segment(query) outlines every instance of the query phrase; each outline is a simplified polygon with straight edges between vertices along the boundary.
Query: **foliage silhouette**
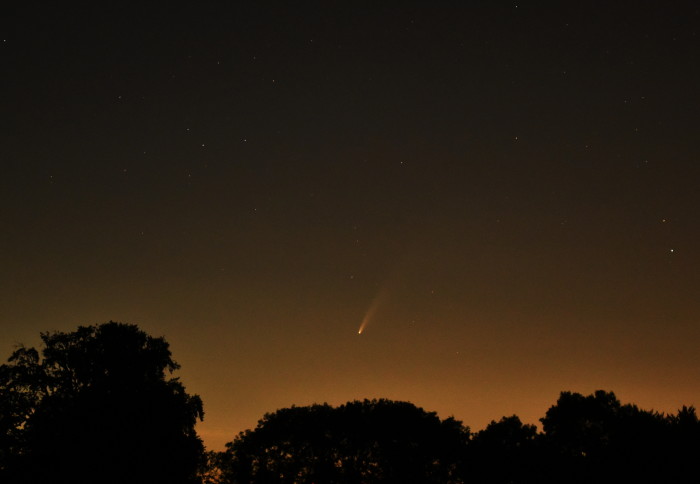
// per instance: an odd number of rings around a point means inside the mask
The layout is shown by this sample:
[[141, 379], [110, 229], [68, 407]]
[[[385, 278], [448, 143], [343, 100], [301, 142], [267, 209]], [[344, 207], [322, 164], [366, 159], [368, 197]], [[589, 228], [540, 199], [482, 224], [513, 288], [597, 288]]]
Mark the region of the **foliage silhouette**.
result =
[[197, 395], [188, 395], [177, 378], [166, 378], [166, 372], [171, 373], [180, 367], [172, 358], [167, 342], [162, 338], [154, 338], [139, 330], [137, 326], [112, 322], [101, 325], [82, 327], [71, 333], [42, 333], [43, 350], [20, 347], [10, 356], [7, 364], [0, 367], [0, 481], [7, 483], [194, 483], [204, 447], [195, 432], [195, 421], [203, 418], [202, 402]]
[[391, 482], [414, 483], [442, 483], [461, 482], [456, 478], [457, 464], [468, 439], [469, 431], [454, 419], [440, 420], [435, 413], [429, 413], [409, 403], [384, 400], [353, 401], [336, 408], [326, 404], [282, 409], [264, 416], [255, 430], [240, 433], [220, 456], [223, 482], [244, 483], [376, 483]]
[[573, 483], [654, 482], [698, 482], [698, 474], [689, 467], [689, 449], [698, 450], [700, 429], [693, 409], [684, 408], [675, 416], [665, 416], [657, 412], [641, 410], [635, 405], [629, 404], [622, 405], [612, 392], [598, 391], [588, 396], [563, 391], [556, 405], [550, 408], [542, 420], [544, 432], [542, 436], [543, 452], [551, 464], [549, 468], [549, 482], [560, 482], [562, 476], [568, 476], [566, 480]]
[[499, 422], [493, 421], [483, 430], [475, 434], [469, 443], [468, 454], [468, 468], [462, 472], [470, 476], [469, 482], [497, 483], [528, 482], [540, 482], [541, 476], [539, 470], [537, 448], [537, 428], [533, 425], [522, 424], [518, 416], [514, 415], [510, 417], [503, 417]]
[[384, 400], [357, 401], [335, 408], [326, 404], [282, 409], [264, 416], [255, 429], [240, 433], [224, 452], [213, 455], [210, 461], [214, 468], [215, 482], [226, 484], [255, 483], [463, 483], [489, 484], [610, 483], [683, 483], [700, 482], [695, 462], [700, 452], [700, 426], [694, 407], [684, 407], [674, 416], [640, 409], [632, 404], [621, 404], [612, 392], [598, 391], [591, 395], [563, 392], [541, 421], [544, 429], [539, 433], [534, 425], [523, 424], [516, 415], [493, 421], [483, 430], [475, 434], [452, 418], [444, 420], [409, 403]]
[[621, 403], [613, 393], [600, 390], [588, 396], [564, 391], [542, 419], [542, 433], [533, 425], [523, 424], [516, 415], [493, 421], [476, 435], [454, 418], [443, 419], [408, 402], [385, 400], [353, 401], [335, 408], [327, 404], [287, 408], [265, 415], [254, 430], [243, 431], [221, 452], [206, 452], [195, 431], [196, 420], [204, 417], [200, 397], [187, 394], [179, 379], [165, 376], [178, 369], [165, 339], [151, 337], [135, 326], [111, 322], [97, 326], [80, 327], [72, 333], [41, 333], [42, 349], [18, 347], [0, 369], [0, 480], [3, 484], [102, 483], [197, 484], [316, 483], [339, 484], [410, 483], [541, 484], [601, 484], [626, 482], [687, 484], [700, 482], [696, 461], [700, 451], [700, 423], [694, 407], [683, 407], [674, 415], [666, 415]]

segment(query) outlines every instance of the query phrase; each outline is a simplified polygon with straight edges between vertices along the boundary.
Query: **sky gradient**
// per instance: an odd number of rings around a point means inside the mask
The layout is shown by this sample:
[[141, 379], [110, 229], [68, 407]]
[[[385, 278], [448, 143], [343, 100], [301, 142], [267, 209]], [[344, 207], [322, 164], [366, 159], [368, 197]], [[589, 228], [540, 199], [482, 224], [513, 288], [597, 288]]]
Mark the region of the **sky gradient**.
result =
[[184, 384], [205, 401], [205, 421], [197, 427], [209, 448], [217, 450], [268, 412], [287, 406], [378, 397], [407, 400], [445, 417], [453, 415], [476, 431], [500, 416], [516, 414], [535, 424], [562, 391], [612, 390], [623, 401], [666, 412], [700, 402], [700, 144], [700, 7], [692, 1], [665, 2], [575, 2], [547, 8], [536, 2], [370, 2], [303, 2], [302, 6], [271, 2], [200, 3], [184, 6], [23, 5], [12, 7], [2, 24], [0, 120], [0, 350], [8, 357], [15, 343], [39, 344], [38, 333], [115, 320], [134, 324], [169, 341]]

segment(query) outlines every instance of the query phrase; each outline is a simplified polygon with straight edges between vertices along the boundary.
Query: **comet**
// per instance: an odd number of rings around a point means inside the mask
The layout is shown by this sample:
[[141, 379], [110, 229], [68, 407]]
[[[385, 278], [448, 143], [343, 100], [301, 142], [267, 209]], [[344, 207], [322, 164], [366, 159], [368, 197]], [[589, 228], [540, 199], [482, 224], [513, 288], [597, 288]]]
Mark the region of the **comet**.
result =
[[380, 294], [375, 297], [366, 313], [365, 314], [363, 319], [358, 330], [358, 335], [362, 334], [371, 320], [373, 319], [376, 312], [381, 302], [384, 298], [384, 291], [381, 291]]

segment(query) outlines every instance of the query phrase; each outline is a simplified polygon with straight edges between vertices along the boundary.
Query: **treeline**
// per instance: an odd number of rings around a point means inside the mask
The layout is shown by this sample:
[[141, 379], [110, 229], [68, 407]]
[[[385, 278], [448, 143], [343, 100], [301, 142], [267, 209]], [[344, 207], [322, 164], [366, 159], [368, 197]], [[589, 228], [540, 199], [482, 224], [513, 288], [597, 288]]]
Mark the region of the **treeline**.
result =
[[232, 483], [509, 483], [700, 483], [697, 458], [700, 454], [700, 426], [694, 408], [683, 407], [676, 415], [665, 415], [620, 402], [612, 392], [598, 391], [591, 395], [563, 392], [542, 420], [542, 432], [512, 416], [493, 421], [483, 430], [473, 433], [459, 421], [449, 418], [442, 420], [433, 412], [427, 412], [410, 403], [385, 400], [355, 401], [335, 408], [328, 405], [286, 408], [265, 416], [254, 430], [243, 432], [221, 453], [211, 455], [213, 473], [219, 482]]
[[443, 419], [408, 402], [384, 400], [355, 401], [336, 407], [325, 404], [282, 409], [264, 416], [255, 429], [242, 432], [220, 452], [206, 452], [194, 428], [204, 415], [200, 397], [187, 394], [182, 384], [170, 374], [178, 368], [164, 339], [151, 337], [132, 325], [110, 323], [79, 328], [71, 333], [42, 333], [42, 349], [19, 347], [0, 368], [0, 482], [9, 484], [92, 483], [194, 484], [253, 483], [614, 483], [700, 483], [697, 461], [700, 450], [700, 423], [693, 407], [684, 407], [675, 414], [667, 415], [621, 403], [612, 392], [598, 391], [589, 396], [564, 391], [541, 420], [542, 431], [512, 415], [490, 423], [484, 430], [474, 432], [454, 418]]

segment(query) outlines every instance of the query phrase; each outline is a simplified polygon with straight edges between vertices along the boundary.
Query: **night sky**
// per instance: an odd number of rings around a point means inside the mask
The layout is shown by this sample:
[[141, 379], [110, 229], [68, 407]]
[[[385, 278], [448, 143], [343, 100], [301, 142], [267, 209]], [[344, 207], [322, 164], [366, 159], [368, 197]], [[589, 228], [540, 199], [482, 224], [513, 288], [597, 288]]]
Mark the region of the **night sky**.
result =
[[700, 401], [700, 4], [693, 1], [498, 2], [245, 2], [140, 2], [28, 3], [3, 8], [0, 38], [0, 348], [4, 361], [17, 343], [39, 345], [39, 331], [68, 330], [112, 320], [134, 324], [169, 341], [186, 389], [203, 397], [206, 416], [198, 429], [209, 449], [218, 450], [266, 413], [287, 406], [381, 397], [412, 402], [443, 417], [454, 416], [475, 430], [506, 414], [536, 424], [561, 391], [612, 390], [623, 401], [668, 413]]

